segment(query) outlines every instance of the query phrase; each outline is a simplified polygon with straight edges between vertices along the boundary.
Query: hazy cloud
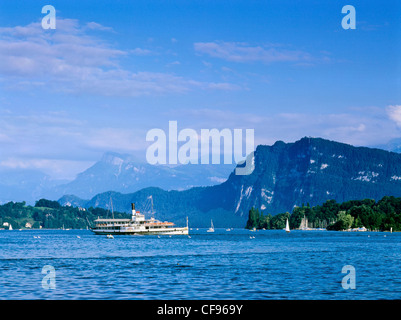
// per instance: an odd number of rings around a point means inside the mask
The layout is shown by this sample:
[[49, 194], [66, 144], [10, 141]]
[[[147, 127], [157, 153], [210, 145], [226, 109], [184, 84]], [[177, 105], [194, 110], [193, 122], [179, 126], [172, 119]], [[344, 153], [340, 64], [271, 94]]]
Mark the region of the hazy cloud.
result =
[[[116, 127], [105, 125], [99, 127], [89, 126], [87, 121], [73, 118], [67, 112], [44, 112], [40, 114], [24, 115], [15, 115], [11, 113], [4, 113], [0, 119], [0, 141], [7, 152], [0, 160], [0, 167], [42, 169], [47, 173], [71, 177], [78, 172], [77, 168], [82, 168], [93, 159], [97, 159], [105, 151], [112, 151], [140, 155], [144, 155], [149, 144], [145, 138], [147, 132], [151, 127]], [[377, 145], [399, 136], [399, 131], [392, 121], [386, 115], [387, 110], [400, 110], [401, 107], [381, 109], [382, 116], [378, 116], [378, 110], [367, 109], [363, 114], [358, 110], [351, 110], [347, 113], [264, 113], [259, 114], [210, 108], [169, 110], [165, 117], [152, 123], [152, 127], [157, 127], [164, 129], [168, 124], [168, 120], [177, 120], [179, 129], [190, 128], [199, 133], [201, 129], [254, 129], [255, 137], [255, 147], [260, 144], [270, 145], [279, 140], [294, 142], [304, 136], [319, 137], [355, 145]], [[171, 114], [178, 115], [171, 119]]]
[[238, 42], [225, 42], [217, 41], [215, 42], [199, 42], [194, 44], [195, 51], [202, 54], [206, 54], [212, 57], [224, 59], [229, 61], [245, 63], [246, 62], [260, 62], [264, 63], [283, 62], [303, 62], [310, 61], [312, 58], [310, 54], [299, 50], [291, 50], [276, 46], [271, 45], [267, 46], [252, 46], [246, 43]]
[[153, 52], [151, 50], [139, 48], [135, 48], [135, 49], [129, 51], [131, 54], [139, 56], [145, 56], [153, 54]]
[[255, 135], [255, 146], [259, 144], [272, 144], [279, 139], [288, 142], [293, 142], [305, 136], [319, 137], [355, 145], [377, 145], [399, 136], [399, 132], [392, 123], [385, 115], [385, 110], [381, 109], [381, 116], [378, 116], [378, 110], [367, 110], [362, 114], [357, 110], [350, 110], [346, 113], [278, 113], [258, 114], [205, 108], [196, 110], [180, 110], [182, 117], [182, 121], [178, 120], [179, 127], [187, 127], [189, 123], [197, 123], [195, 130], [199, 130], [202, 128], [215, 128], [222, 129], [222, 123], [224, 123], [224, 128], [231, 128], [254, 129]]
[[120, 63], [122, 57], [133, 56], [143, 56], [153, 54], [150, 50], [139, 48], [125, 51], [114, 48], [100, 39], [87, 33], [88, 29], [104, 31], [110, 29], [94, 22], [90, 22], [83, 26], [75, 19], [57, 19], [57, 29], [50, 32], [43, 30], [40, 23], [32, 23], [26, 26], [0, 28], [0, 75], [8, 76], [6, 88], [11, 89], [26, 89], [30, 87], [46, 87], [46, 90], [60, 91], [70, 93], [86, 93], [111, 96], [137, 96], [154, 94], [181, 93], [196, 89], [232, 90], [232, 86], [225, 83], [219, 84], [197, 81], [169, 73], [142, 71], [137, 70], [133, 71], [126, 69]]
[[387, 113], [390, 119], [396, 123], [398, 127], [400, 127], [401, 129], [401, 105], [393, 105], [387, 107]]
[[86, 27], [93, 30], [108, 31], [114, 31], [113, 28], [104, 26], [98, 23], [94, 22], [90, 22], [86, 24]]

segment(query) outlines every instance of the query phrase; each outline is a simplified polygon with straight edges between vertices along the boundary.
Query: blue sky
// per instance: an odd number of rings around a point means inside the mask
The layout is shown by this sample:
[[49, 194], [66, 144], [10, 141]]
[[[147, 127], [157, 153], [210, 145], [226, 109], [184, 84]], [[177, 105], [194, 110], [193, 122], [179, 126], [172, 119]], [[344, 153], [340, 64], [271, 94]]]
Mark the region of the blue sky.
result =
[[[398, 1], [276, 1], [90, 1], [82, 3], [67, 1], [0, 1], [0, 169], [28, 168], [41, 170], [55, 177], [70, 178], [96, 161], [107, 151], [135, 154], [142, 159], [150, 143], [145, 140], [146, 132], [153, 128], [168, 129], [168, 121], [177, 120], [179, 129], [250, 128], [255, 130], [255, 144], [271, 144], [278, 140], [295, 141], [305, 136], [321, 137], [357, 145], [377, 145], [401, 136], [400, 52], [401, 20], [401, 6]], [[56, 8], [57, 30], [43, 30], [41, 8], [48, 3]], [[341, 27], [342, 7], [349, 4], [356, 8], [356, 30], [345, 30]]]

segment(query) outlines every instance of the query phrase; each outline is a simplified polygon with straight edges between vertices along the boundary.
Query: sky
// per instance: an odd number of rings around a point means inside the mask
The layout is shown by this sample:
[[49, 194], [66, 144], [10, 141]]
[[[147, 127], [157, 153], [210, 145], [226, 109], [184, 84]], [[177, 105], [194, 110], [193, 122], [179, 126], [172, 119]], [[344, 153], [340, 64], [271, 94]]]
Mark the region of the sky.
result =
[[[305, 136], [319, 137], [360, 146], [376, 146], [401, 137], [400, 47], [401, 31], [401, 4], [397, 1], [285, 1], [206, 1], [101, 0], [78, 2], [74, 1], [0, 0], [0, 170], [15, 169], [38, 169], [55, 178], [71, 179], [98, 160], [108, 151], [135, 155], [143, 160], [150, 143], [146, 138], [147, 132], [156, 127], [168, 132], [169, 121], [177, 121], [178, 129], [190, 128], [198, 132], [202, 129], [254, 129], [254, 144], [272, 144], [278, 140], [293, 142]], [[56, 10], [56, 29], [42, 29], [42, 8], [51, 4]], [[355, 7], [356, 29], [344, 29], [341, 22], [346, 15], [341, 10], [347, 4]]]

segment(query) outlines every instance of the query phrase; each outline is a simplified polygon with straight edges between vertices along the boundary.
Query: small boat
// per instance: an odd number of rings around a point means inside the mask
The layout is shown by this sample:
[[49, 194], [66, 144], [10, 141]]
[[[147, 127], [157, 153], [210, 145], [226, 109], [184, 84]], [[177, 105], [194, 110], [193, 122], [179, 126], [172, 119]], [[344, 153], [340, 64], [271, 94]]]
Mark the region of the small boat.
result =
[[13, 230], [11, 223], [9, 226], [9, 230]]
[[288, 233], [290, 232], [289, 223], [287, 218], [286, 223], [285, 231]]
[[107, 238], [109, 239], [113, 239], [114, 238], [113, 235], [109, 234], [107, 234]]
[[214, 232], [214, 228], [212, 220], [211, 221], [211, 227], [206, 231], [209, 232]]

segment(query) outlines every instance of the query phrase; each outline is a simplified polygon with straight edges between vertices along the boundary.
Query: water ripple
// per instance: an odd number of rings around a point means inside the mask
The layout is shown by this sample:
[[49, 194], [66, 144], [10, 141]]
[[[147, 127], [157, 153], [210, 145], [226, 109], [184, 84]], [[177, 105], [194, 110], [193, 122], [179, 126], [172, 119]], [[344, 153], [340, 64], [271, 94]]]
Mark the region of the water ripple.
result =
[[[399, 299], [401, 279], [398, 270], [401, 260], [401, 234], [388, 234], [385, 239], [381, 233], [357, 233], [293, 231], [289, 236], [281, 231], [262, 231], [254, 233], [255, 239], [250, 240], [248, 230], [234, 230], [228, 234], [221, 230], [212, 235], [202, 230], [190, 237], [137, 237], [121, 236], [111, 240], [83, 231], [32, 230], [24, 231], [0, 232], [0, 299], [240, 299]], [[356, 290], [343, 290], [341, 283], [344, 276], [341, 272], [343, 265], [353, 265], [356, 270]], [[54, 266], [56, 273], [56, 290], [47, 290], [42, 287], [43, 278], [42, 269], [45, 265]], [[32, 237], [40, 235], [40, 239]]]

